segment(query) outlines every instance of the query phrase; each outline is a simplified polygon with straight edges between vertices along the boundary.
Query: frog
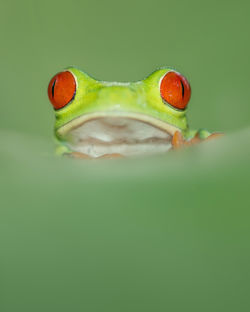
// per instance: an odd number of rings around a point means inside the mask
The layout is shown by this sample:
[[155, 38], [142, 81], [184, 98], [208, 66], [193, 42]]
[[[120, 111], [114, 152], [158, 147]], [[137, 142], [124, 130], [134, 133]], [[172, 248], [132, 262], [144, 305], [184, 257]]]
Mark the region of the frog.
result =
[[142, 80], [133, 82], [112, 82], [97, 80], [75, 67], [71, 66], [54, 75], [48, 86], [48, 96], [55, 113], [55, 121], [54, 130], [57, 155], [65, 155], [76, 158], [92, 159], [105, 158], [130, 157], [144, 155], [163, 154], [181, 147], [188, 146], [216, 137], [221, 133], [212, 133], [204, 129], [193, 130], [189, 128], [187, 117], [187, 109], [191, 96], [191, 88], [187, 78], [177, 71], [169, 67], [163, 67], [155, 71]]

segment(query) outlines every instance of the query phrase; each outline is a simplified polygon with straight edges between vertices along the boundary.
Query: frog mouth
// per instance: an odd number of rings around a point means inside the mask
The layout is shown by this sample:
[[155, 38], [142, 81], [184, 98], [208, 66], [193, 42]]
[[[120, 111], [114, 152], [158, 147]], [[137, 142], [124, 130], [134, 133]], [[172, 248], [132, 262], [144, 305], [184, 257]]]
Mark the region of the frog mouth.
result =
[[155, 118], [140, 114], [123, 114], [119, 113], [103, 113], [83, 115], [75, 119], [58, 129], [58, 133], [70, 150], [79, 154], [90, 157], [97, 158], [107, 155], [135, 156], [140, 155], [149, 155], [168, 152], [172, 147], [172, 138], [175, 132], [179, 129], [167, 123]]

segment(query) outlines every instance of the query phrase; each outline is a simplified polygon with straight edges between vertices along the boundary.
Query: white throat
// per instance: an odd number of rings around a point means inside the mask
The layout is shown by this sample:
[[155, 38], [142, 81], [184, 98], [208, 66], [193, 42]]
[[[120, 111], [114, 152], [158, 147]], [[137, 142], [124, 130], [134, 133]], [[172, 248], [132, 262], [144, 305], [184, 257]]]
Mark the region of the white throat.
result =
[[70, 130], [67, 134], [65, 138], [69, 148], [73, 151], [89, 155], [91, 157], [98, 157], [107, 154], [117, 153], [126, 156], [133, 156], [143, 154], [154, 154], [167, 152], [172, 146], [171, 142], [172, 138], [172, 135], [166, 131], [143, 121], [126, 117], [101, 117], [89, 120]]

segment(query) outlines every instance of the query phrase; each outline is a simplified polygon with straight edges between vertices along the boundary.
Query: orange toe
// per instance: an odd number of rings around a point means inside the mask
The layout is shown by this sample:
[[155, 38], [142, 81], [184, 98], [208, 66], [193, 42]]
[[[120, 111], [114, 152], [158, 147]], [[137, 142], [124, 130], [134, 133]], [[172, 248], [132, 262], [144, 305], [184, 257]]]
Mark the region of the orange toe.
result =
[[185, 144], [185, 142], [181, 132], [180, 131], [176, 131], [173, 136], [172, 141], [173, 142], [171, 142], [174, 149], [175, 149], [179, 148]]

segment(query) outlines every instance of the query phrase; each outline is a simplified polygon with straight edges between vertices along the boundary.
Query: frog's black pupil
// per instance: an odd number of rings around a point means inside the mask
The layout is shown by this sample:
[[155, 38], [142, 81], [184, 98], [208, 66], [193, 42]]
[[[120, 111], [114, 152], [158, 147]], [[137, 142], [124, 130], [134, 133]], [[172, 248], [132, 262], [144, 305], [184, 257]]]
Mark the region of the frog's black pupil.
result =
[[185, 92], [184, 87], [182, 80], [180, 80], [182, 88], [182, 98], [184, 98], [184, 90]]
[[54, 97], [54, 91], [56, 80], [57, 79], [55, 79], [52, 86], [52, 97]]

